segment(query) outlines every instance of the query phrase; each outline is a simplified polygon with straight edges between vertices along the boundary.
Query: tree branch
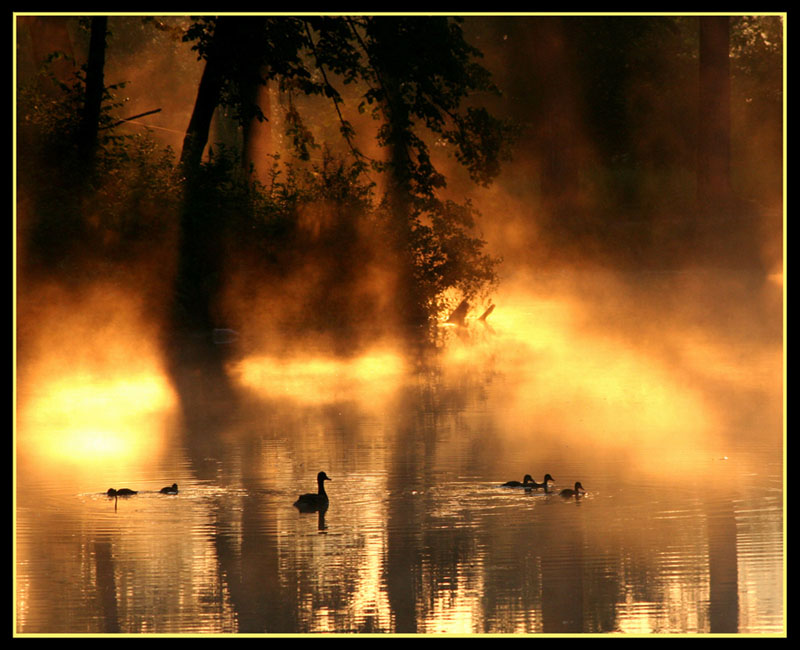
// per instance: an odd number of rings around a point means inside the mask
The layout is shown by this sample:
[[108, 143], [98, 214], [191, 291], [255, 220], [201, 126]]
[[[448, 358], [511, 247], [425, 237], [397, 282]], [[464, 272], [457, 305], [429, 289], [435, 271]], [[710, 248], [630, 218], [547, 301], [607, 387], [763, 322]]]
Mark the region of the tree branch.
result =
[[322, 75], [327, 91], [328, 87], [334, 91], [330, 95], [342, 127], [341, 131], [351, 151], [356, 158], [370, 160], [367, 156], [360, 152], [353, 143], [350, 136], [346, 131], [348, 127], [348, 123], [343, 116], [339, 105], [342, 101], [338, 93], [329, 82], [324, 66], [318, 55], [308, 23], [304, 21], [304, 26], [308, 39], [310, 47], [318, 68]]
[[132, 116], [122, 119], [112, 124], [100, 127], [98, 130], [101, 130], [113, 128], [122, 124], [133, 120], [142, 117], [160, 112], [163, 109], [160, 108], [148, 111]]

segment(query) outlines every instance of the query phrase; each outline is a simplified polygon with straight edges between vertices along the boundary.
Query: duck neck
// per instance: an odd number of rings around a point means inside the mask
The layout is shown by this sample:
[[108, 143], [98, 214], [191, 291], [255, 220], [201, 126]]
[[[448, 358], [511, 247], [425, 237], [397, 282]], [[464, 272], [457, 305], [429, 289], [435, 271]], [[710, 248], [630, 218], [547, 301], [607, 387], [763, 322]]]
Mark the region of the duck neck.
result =
[[318, 479], [318, 495], [321, 496], [327, 496], [326, 493], [324, 486], [324, 479], [319, 478], [321, 479]]

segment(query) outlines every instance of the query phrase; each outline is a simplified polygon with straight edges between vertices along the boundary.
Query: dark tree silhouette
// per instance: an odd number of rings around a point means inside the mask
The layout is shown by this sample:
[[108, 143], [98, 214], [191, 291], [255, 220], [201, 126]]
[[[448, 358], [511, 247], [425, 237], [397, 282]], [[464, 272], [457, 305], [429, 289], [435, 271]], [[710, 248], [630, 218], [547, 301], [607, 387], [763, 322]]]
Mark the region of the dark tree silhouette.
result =
[[104, 76], [106, 37], [108, 19], [104, 16], [92, 17], [88, 62], [86, 72], [85, 101], [78, 136], [78, 146], [80, 154], [85, 161], [89, 161], [93, 155], [97, 146], [97, 139], [101, 109], [105, 91]]
[[[480, 53], [465, 42], [457, 21], [447, 18], [225, 17], [198, 20], [186, 35], [206, 63], [181, 156], [181, 167], [186, 180], [186, 208], [182, 219], [177, 288], [181, 326], [206, 330], [215, 324], [211, 311], [217, 289], [219, 225], [211, 215], [198, 213], [193, 207], [193, 178], [199, 170], [214, 110], [220, 105], [228, 106], [243, 126], [263, 117], [253, 89], [271, 79], [308, 95], [324, 95], [332, 100], [341, 121], [341, 130], [357, 157], [364, 158], [351, 141], [353, 130], [340, 113], [341, 95], [332, 83], [332, 76], [345, 83], [364, 83], [362, 110], [370, 106], [382, 122], [378, 135], [379, 143], [389, 149], [388, 161], [375, 166], [388, 172], [388, 194], [394, 234], [391, 247], [399, 260], [398, 310], [400, 323], [416, 333], [426, 325], [429, 313], [416, 276], [415, 221], [423, 211], [443, 211], [435, 192], [445, 186], [445, 177], [435, 169], [423, 132], [427, 131], [448, 145], [476, 182], [488, 183], [496, 176], [509, 139], [509, 127], [474, 105], [462, 110], [463, 101], [472, 93], [493, 91], [488, 72], [475, 62]], [[304, 132], [299, 114], [291, 114], [297, 133]]]
[[700, 208], [706, 210], [715, 207], [726, 207], [730, 198], [730, 73], [729, 53], [730, 25], [728, 16], [706, 16], [699, 19], [700, 26], [699, 74], [700, 78], [697, 156], [697, 189]]
[[426, 138], [432, 136], [438, 139], [468, 171], [473, 181], [483, 184], [491, 182], [499, 171], [501, 160], [507, 156], [512, 129], [509, 124], [493, 117], [486, 109], [471, 105], [464, 107], [470, 97], [477, 93], [496, 93], [488, 71], [476, 62], [482, 54], [466, 42], [458, 19], [444, 17], [365, 17], [349, 20], [357, 47], [367, 55], [360, 74], [368, 86], [362, 106], [370, 105], [382, 121], [377, 140], [388, 152], [384, 169], [388, 172], [387, 195], [392, 221], [393, 247], [398, 256], [398, 321], [415, 339], [428, 323], [431, 297], [420, 277], [421, 245], [427, 245], [430, 232], [419, 220], [422, 214], [441, 215], [444, 209], [436, 193], [446, 186], [446, 179], [437, 169]]

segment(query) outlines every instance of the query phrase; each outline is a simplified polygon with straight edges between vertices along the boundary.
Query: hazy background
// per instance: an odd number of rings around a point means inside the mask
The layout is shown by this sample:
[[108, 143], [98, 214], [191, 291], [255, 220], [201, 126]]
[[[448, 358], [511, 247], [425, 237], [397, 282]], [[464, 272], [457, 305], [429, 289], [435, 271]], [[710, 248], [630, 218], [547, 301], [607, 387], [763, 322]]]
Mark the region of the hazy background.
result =
[[[171, 332], [182, 194], [173, 174], [205, 66], [182, 40], [189, 18], [109, 17], [105, 69], [116, 119], [161, 110], [114, 127], [123, 155], [90, 182], [74, 170], [62, 138], [74, 109], [40, 72], [40, 63], [54, 50], [85, 62], [89, 32], [77, 17], [17, 16], [16, 280], [17, 622], [21, 632], [449, 631], [454, 632], [780, 632], [784, 627], [784, 389], [783, 178], [784, 26], [780, 16], [730, 18], [730, 198], [716, 206], [698, 207], [699, 29], [698, 17], [465, 17], [462, 27], [502, 93], [470, 98], [516, 124], [512, 158], [487, 188], [473, 184], [445, 145], [428, 143], [448, 181], [443, 196], [477, 209], [471, 232], [500, 263], [460, 323], [446, 321], [464, 294], [444, 292], [429, 354], [411, 355], [398, 342], [397, 260], [365, 201], [307, 200], [277, 215], [268, 201], [253, 207], [235, 185], [236, 162], [208, 166], [205, 214], [225, 224], [214, 316], [219, 332], [194, 331], [197, 341], [220, 352], [221, 368], [177, 362]], [[289, 188], [289, 177], [320, 179], [320, 168], [349, 190], [362, 187], [336, 162], [347, 153], [330, 101], [282, 92], [269, 83], [259, 97], [266, 116], [250, 154], [264, 187]], [[583, 503], [499, 490], [498, 483], [548, 471], [562, 488], [580, 478], [590, 493]], [[321, 468], [333, 478], [327, 532], [290, 505]], [[344, 85], [342, 110], [362, 151], [379, 158], [375, 120], [358, 112], [359, 89]], [[214, 151], [241, 149], [243, 130], [221, 109], [214, 118], [210, 139]], [[285, 116], [294, 108], [319, 145], [305, 162], [294, 157]], [[72, 84], [74, 64], [58, 56], [49, 68], [61, 83]], [[110, 502], [104, 490], [122, 486], [141, 489], [137, 499]], [[156, 492], [175, 480], [182, 488], [177, 498]], [[370, 169], [377, 196], [385, 179]]]

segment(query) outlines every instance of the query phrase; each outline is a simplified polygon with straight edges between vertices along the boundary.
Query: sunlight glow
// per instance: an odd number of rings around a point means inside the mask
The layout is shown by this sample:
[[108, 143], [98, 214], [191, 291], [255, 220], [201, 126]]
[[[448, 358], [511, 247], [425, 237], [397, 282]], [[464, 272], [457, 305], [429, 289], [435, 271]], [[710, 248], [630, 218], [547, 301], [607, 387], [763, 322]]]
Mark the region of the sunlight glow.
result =
[[160, 443], [161, 432], [153, 420], [161, 417], [164, 411], [174, 407], [174, 397], [164, 380], [154, 375], [139, 375], [131, 377], [107, 379], [82, 372], [78, 372], [45, 383], [24, 405], [19, 415], [20, 444], [33, 451], [38, 457], [63, 462], [98, 465], [116, 459], [135, 460], [152, 458]]
[[[704, 394], [683, 377], [676, 366], [642, 346], [589, 329], [583, 323], [581, 302], [567, 298], [537, 298], [524, 292], [508, 292], [491, 316], [492, 335], [484, 338], [482, 328], [478, 329], [479, 337], [454, 339], [446, 354], [449, 363], [464, 369], [472, 361], [490, 359], [497, 372], [504, 375], [511, 390], [499, 397], [508, 405], [499, 411], [504, 421], [498, 423], [510, 436], [525, 439], [535, 435], [539, 447], [562, 445], [565, 436], [587, 447], [596, 443], [603, 448], [640, 456], [642, 465], [659, 472], [674, 471], [708, 453], [702, 446], [711, 445], [720, 428], [717, 414], [708, 404]], [[690, 352], [680, 347], [698, 361], [714, 357], [720, 364], [723, 353], [713, 346], [692, 340]], [[652, 457], [654, 446], [665, 453]]]
[[25, 306], [24, 360], [17, 369], [17, 444], [34, 466], [45, 472], [71, 467], [87, 474], [108, 463], [151, 462], [163, 441], [164, 416], [176, 406], [176, 398], [163, 368], [153, 323], [149, 321], [140, 300], [110, 281], [85, 287], [79, 292], [71, 292], [50, 284], [37, 287], [36, 299]]
[[267, 397], [287, 397], [303, 403], [328, 403], [340, 400], [358, 400], [369, 406], [374, 406], [384, 401], [397, 387], [405, 371], [405, 365], [400, 355], [387, 351], [378, 351], [350, 360], [319, 357], [300, 359], [282, 360], [264, 356], [246, 358], [231, 368], [231, 373], [245, 387]]

